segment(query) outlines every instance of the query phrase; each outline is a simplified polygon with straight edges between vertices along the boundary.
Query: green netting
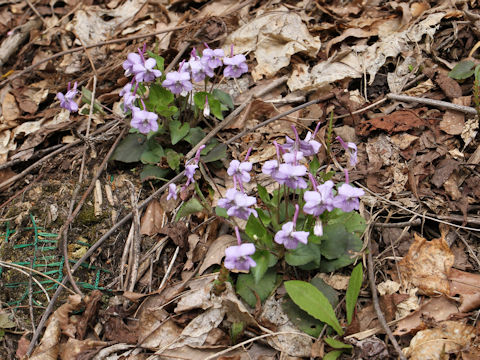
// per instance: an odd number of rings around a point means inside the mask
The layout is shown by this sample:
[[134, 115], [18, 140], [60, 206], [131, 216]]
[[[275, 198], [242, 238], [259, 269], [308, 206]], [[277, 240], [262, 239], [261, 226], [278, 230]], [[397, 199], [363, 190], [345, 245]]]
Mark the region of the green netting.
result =
[[[63, 280], [63, 275], [64, 257], [59, 255], [57, 247], [57, 234], [47, 232], [42, 228], [37, 226], [34, 216], [30, 214], [30, 219], [33, 226], [20, 229], [23, 233], [34, 230], [30, 242], [19, 244], [14, 244], [12, 247], [13, 251], [29, 253], [31, 261], [16, 261], [11, 263], [32, 268], [60, 282]], [[4, 281], [6, 288], [15, 288], [24, 289], [21, 296], [17, 299], [8, 303], [9, 306], [18, 306], [28, 299], [30, 283], [28, 280], [24, 281], [6, 281], [5, 276], [6, 273], [0, 265], [0, 276]], [[77, 282], [77, 285], [88, 290], [107, 290], [99, 286], [102, 271], [109, 274], [109, 271], [104, 269], [93, 266], [87, 263], [82, 263], [81, 267], [90, 271], [95, 271], [95, 279], [93, 284], [86, 282]], [[44, 288], [48, 292], [56, 289], [59, 285], [53, 281], [44, 277], [38, 276], [33, 273], [33, 275]], [[5, 232], [0, 232], [0, 240], [8, 244], [12, 236], [17, 231], [11, 229], [8, 221], [5, 225]], [[33, 295], [43, 293], [36, 282], [31, 282], [32, 290]], [[81, 241], [75, 242], [80, 245], [89, 247], [89, 244]], [[35, 300], [32, 296], [33, 305], [41, 305]], [[70, 263], [75, 264], [75, 260], [69, 260]], [[11, 269], [5, 269], [9, 271], [16, 271]], [[18, 278], [17, 276], [11, 278]]]

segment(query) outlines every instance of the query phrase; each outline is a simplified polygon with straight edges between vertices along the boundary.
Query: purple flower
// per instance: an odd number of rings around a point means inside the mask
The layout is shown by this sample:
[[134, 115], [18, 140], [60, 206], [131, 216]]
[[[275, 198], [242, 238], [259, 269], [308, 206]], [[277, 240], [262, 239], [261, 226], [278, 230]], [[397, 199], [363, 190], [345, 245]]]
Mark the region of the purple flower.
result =
[[306, 191], [304, 195], [305, 204], [303, 210], [305, 213], [317, 216], [321, 215], [324, 211], [332, 211], [334, 207], [333, 202], [333, 190], [334, 185], [333, 181], [329, 180], [324, 183], [324, 184], [316, 186], [316, 191]]
[[140, 110], [140, 108], [133, 106], [132, 109], [132, 119], [130, 125], [134, 128], [138, 129], [142, 134], [147, 134], [151, 131], [158, 131], [158, 122], [157, 124], [158, 115], [152, 112], [144, 110]]
[[237, 192], [234, 197], [232, 206], [226, 211], [229, 216], [234, 216], [244, 220], [248, 220], [248, 218], [252, 213], [256, 218], [258, 215], [254, 209], [248, 208], [256, 203], [256, 198], [247, 195], [241, 192]]
[[350, 166], [355, 166], [357, 162], [357, 145], [352, 142], [345, 143], [345, 141], [339, 136], [335, 137], [340, 143], [345, 150], [345, 151], [349, 153], [349, 158]]
[[232, 57], [224, 57], [223, 62], [226, 66], [223, 73], [225, 77], [237, 78], [248, 71], [248, 67], [246, 63], [246, 59], [243, 54], [239, 54]]
[[148, 82], [152, 81], [156, 78], [161, 76], [161, 71], [153, 68], [156, 66], [156, 60], [152, 58], [148, 58], [144, 63], [140, 63], [134, 64], [132, 68], [135, 75], [135, 80], [138, 82]]
[[283, 244], [287, 249], [295, 249], [298, 245], [299, 242], [306, 244], [308, 243], [309, 232], [301, 231], [294, 231], [294, 222], [287, 222], [282, 226], [282, 230], [278, 231], [274, 237], [274, 241], [279, 244]]
[[291, 188], [291, 189], [295, 189], [299, 188], [303, 189], [307, 188], [307, 182], [301, 177], [307, 174], [307, 169], [305, 166], [301, 165], [284, 164], [280, 164], [278, 171], [279, 175], [278, 175], [281, 181], [277, 180], [279, 183], [284, 184]]
[[227, 269], [233, 270], [248, 271], [252, 267], [256, 267], [256, 262], [248, 255], [253, 255], [255, 252], [255, 248], [254, 244], [250, 243], [245, 243], [240, 245], [228, 247], [225, 251], [225, 257], [224, 264]]
[[214, 69], [222, 65], [222, 59], [225, 55], [223, 50], [221, 49], [215, 49], [213, 50], [209, 48], [205, 48], [207, 49], [204, 49], [202, 55], [202, 59], [209, 68]]
[[133, 86], [132, 83], [127, 83], [120, 92], [119, 95], [123, 97], [123, 107], [125, 112], [129, 110], [131, 110], [134, 105], [134, 102], [136, 98], [136, 92], [132, 93], [131, 91]]
[[200, 82], [204, 80], [206, 76], [211, 77], [215, 76], [214, 75], [214, 71], [199, 58], [196, 59], [190, 59], [189, 64], [190, 70], [192, 74], [192, 79], [196, 82]]
[[176, 94], [180, 94], [183, 92], [190, 92], [193, 88], [192, 84], [190, 81], [190, 74], [185, 71], [173, 71], [166, 74], [166, 80], [163, 81], [162, 86], [169, 89], [172, 93]]
[[345, 212], [349, 212], [353, 210], [359, 210], [359, 197], [365, 194], [363, 190], [352, 186], [346, 183], [341, 185], [338, 189], [338, 195], [333, 199], [333, 203], [334, 207], [338, 208]]
[[142, 59], [140, 55], [136, 53], [129, 53], [127, 56], [127, 60], [124, 61], [122, 67], [124, 68], [125, 72], [125, 76], [128, 76], [134, 73], [135, 73], [133, 69], [134, 65], [143, 65], [143, 63]]
[[233, 177], [234, 176], [242, 183], [247, 183], [249, 182], [251, 177], [249, 173], [252, 169], [252, 163], [250, 162], [241, 162], [237, 160], [232, 160], [227, 171], [228, 175]]
[[56, 97], [59, 99], [60, 103], [60, 107], [61, 107], [68, 110], [72, 112], [74, 112], [78, 111], [78, 106], [76, 102], [75, 103], [74, 98], [77, 94], [77, 82], [74, 83], [74, 87], [70, 91], [70, 81], [68, 84], [67, 91], [65, 95], [61, 92], [57, 93]]
[[279, 166], [280, 166], [277, 160], [268, 160], [270, 161], [266, 161], [262, 167], [262, 173], [263, 173], [272, 177], [273, 179], [281, 184], [283, 184], [285, 179], [283, 174], [279, 172]]
[[190, 164], [185, 166], [185, 175], [187, 178], [187, 182], [185, 186], [185, 187], [189, 185], [191, 183], [195, 182], [194, 177], [194, 175], [198, 166], [197, 164]]
[[304, 160], [303, 152], [294, 150], [293, 151], [288, 153], [284, 153], [282, 156], [285, 163], [289, 164], [296, 165], [299, 160], [300, 162], [303, 158]]
[[169, 191], [166, 199], [167, 201], [173, 198], [174, 199], [176, 200], [177, 198], [177, 194], [176, 185], [173, 183], [171, 183], [168, 187]]
[[299, 207], [297, 203], [295, 206], [295, 213], [292, 221], [286, 223], [282, 226], [282, 230], [278, 231], [275, 236], [274, 241], [279, 244], [283, 244], [287, 249], [295, 249], [298, 245], [299, 242], [306, 244], [308, 243], [309, 232], [301, 231], [294, 231], [296, 227], [296, 222], [298, 217], [299, 211]]
[[[321, 147], [320, 143], [312, 139], [312, 133], [309, 131], [303, 140], [299, 140], [298, 151], [302, 152], [304, 156], [310, 156], [318, 153]], [[287, 136], [286, 137], [286, 143], [281, 147], [285, 150], [288, 150], [294, 148], [296, 142]]]
[[241, 194], [243, 193], [234, 188], [229, 188], [226, 192], [225, 198], [222, 198], [218, 200], [218, 206], [228, 211], [231, 207], [235, 205], [235, 197], [237, 194]]

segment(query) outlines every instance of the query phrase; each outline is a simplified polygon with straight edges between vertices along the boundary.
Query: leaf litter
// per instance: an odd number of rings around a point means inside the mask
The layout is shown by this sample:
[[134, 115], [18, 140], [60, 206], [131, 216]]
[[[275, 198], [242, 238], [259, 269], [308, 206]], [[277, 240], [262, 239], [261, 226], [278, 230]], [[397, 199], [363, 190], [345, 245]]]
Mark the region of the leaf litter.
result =
[[[19, 54], [4, 59], [0, 95], [0, 160], [2, 185], [23, 171], [36, 157], [37, 152], [79, 136], [88, 127], [82, 117], [60, 110], [53, 97], [67, 82], [80, 79], [87, 88], [92, 88], [91, 59], [101, 80], [96, 98], [104, 106], [118, 108], [117, 94], [124, 81], [121, 61], [129, 51], [127, 42], [93, 47], [87, 53], [79, 51], [49, 61], [11, 81], [11, 74], [60, 51], [136, 34], [144, 34], [179, 24], [191, 24], [187, 30], [156, 35], [162, 56], [172, 58], [186, 41], [198, 47], [204, 41], [217, 41], [227, 52], [234, 43], [234, 53], [247, 53], [250, 72], [242, 81], [223, 84], [238, 106], [256, 92], [255, 84], [285, 76], [287, 83], [256, 99], [221, 135], [224, 139], [305, 101], [335, 94], [311, 109], [302, 110], [242, 138], [232, 149], [234, 157], [240, 159], [250, 145], [255, 146], [251, 159], [254, 164], [276, 157], [271, 141], [292, 137], [290, 121], [308, 126], [322, 120], [320, 132], [325, 145], [330, 111], [335, 134], [359, 144], [359, 166], [351, 176], [376, 194], [365, 197], [362, 214], [371, 224], [372, 250], [379, 271], [388, 281], [377, 283], [381, 307], [408, 359], [444, 359], [447, 353], [456, 353], [464, 359], [478, 358], [478, 331], [468, 317], [480, 310], [480, 294], [478, 288], [479, 250], [475, 243], [479, 221], [478, 162], [478, 117], [440, 106], [394, 101], [362, 109], [392, 92], [444, 101], [463, 106], [476, 107], [472, 75], [458, 82], [447, 75], [462, 59], [479, 61], [471, 50], [478, 41], [478, 14], [469, 2], [461, 6], [434, 2], [372, 4], [332, 2], [262, 2], [228, 13], [236, 4], [230, 1], [207, 2], [190, 1], [143, 3], [133, 0], [103, 4], [66, 2], [59, 6], [41, 0], [34, 5], [44, 21], [25, 38], [9, 37], [8, 30], [18, 31], [27, 21], [19, 14], [28, 11], [31, 20], [37, 17], [25, 3], [0, 3], [1, 46], [8, 47], [13, 39]], [[101, 247], [90, 260], [93, 265], [109, 269], [100, 278], [106, 300], [91, 292], [87, 298], [71, 297], [50, 316], [46, 329], [31, 358], [42, 359], [90, 357], [113, 342], [126, 345], [117, 352], [137, 359], [130, 347], [135, 345], [153, 353], [206, 359], [233, 344], [229, 332], [233, 324], [243, 323], [242, 340], [278, 331], [301, 332], [277, 304], [286, 295], [280, 286], [262, 301], [254, 291], [255, 309], [246, 307], [227, 281], [227, 290], [217, 297], [210, 292], [217, 276], [211, 273], [222, 261], [224, 249], [236, 240], [226, 233], [221, 222], [211, 223], [205, 213], [197, 212], [179, 225], [170, 221], [178, 203], [151, 202], [141, 217], [142, 253], [152, 254], [134, 293], [124, 291], [116, 277], [132, 270], [118, 268], [121, 252], [115, 251], [125, 236]], [[61, 207], [56, 217], [42, 217], [43, 226], [59, 231], [57, 219], [66, 220], [69, 198], [78, 173], [80, 151], [75, 148], [46, 162], [40, 171], [47, 176], [36, 185], [36, 176], [29, 174], [2, 189], [2, 203], [14, 198], [10, 207], [2, 206], [2, 218], [16, 217], [21, 226], [26, 209], [39, 218], [53, 202]], [[137, 170], [112, 164], [109, 174], [116, 179], [101, 178], [98, 189], [113, 185], [111, 201], [98, 205], [91, 218], [86, 211], [75, 225], [75, 235], [92, 243], [124, 214], [129, 200], [128, 189], [117, 179], [128, 178], [139, 188], [143, 186], [131, 173]], [[363, 284], [359, 305], [347, 332], [357, 358], [386, 358], [389, 349], [370, 297], [370, 290]], [[308, 356], [314, 353], [311, 340], [303, 335], [273, 335], [249, 349], [231, 351], [229, 355], [241, 358], [267, 347], [289, 356]], [[25, 354], [28, 324], [23, 320], [16, 325], [23, 337], [7, 331], [5, 336], [20, 342], [10, 353]], [[320, 276], [338, 291], [345, 291], [349, 276], [340, 272]], [[449, 222], [455, 243], [448, 243], [434, 218]], [[114, 115], [95, 113], [92, 121], [93, 130], [115, 119]], [[208, 31], [193, 39], [195, 17], [209, 21]], [[228, 187], [224, 171], [212, 170], [213, 181]], [[87, 145], [105, 154], [107, 136]], [[92, 176], [98, 164], [93, 156], [88, 163], [86, 176]], [[149, 194], [155, 180], [149, 175], [142, 189]], [[396, 226], [400, 233], [379, 227], [380, 223]], [[91, 281], [92, 275], [77, 273], [82, 280]], [[343, 162], [334, 144], [330, 151]], [[175, 246], [181, 247], [177, 260], [173, 257]], [[415, 225], [412, 216], [422, 219], [422, 226]], [[23, 189], [22, 201], [12, 196]], [[212, 198], [221, 197], [214, 188]], [[143, 39], [131, 45], [139, 48]], [[166, 237], [167, 245], [157, 246]], [[15, 236], [26, 242], [21, 232]], [[167, 285], [159, 286], [163, 276]], [[127, 259], [129, 269], [134, 259]]]

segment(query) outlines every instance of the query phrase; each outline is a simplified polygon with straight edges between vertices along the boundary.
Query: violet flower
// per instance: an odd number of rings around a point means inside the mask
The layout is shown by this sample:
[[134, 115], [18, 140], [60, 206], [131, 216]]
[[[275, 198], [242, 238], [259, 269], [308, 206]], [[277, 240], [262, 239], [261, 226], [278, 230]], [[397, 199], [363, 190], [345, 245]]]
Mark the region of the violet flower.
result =
[[279, 175], [278, 175], [282, 182], [277, 180], [280, 183], [282, 183], [292, 189], [296, 189], [298, 188], [303, 189], [307, 188], [307, 182], [302, 178], [307, 172], [307, 168], [303, 165], [280, 164], [278, 171]]
[[177, 198], [177, 193], [176, 184], [172, 183], [168, 185], [168, 194], [166, 199], [167, 201], [173, 198], [174, 199], [176, 200]]
[[226, 190], [225, 198], [222, 198], [218, 200], [218, 206], [228, 211], [231, 207], [235, 205], [235, 197], [237, 194], [241, 194], [243, 193], [239, 191], [235, 188], [231, 188]]
[[284, 184], [285, 180], [285, 178], [284, 174], [279, 171], [280, 163], [280, 154], [281, 148], [279, 144], [275, 141], [272, 143], [275, 145], [277, 156], [277, 160], [272, 160], [266, 161], [262, 167], [262, 173], [263, 173], [270, 176], [275, 180], [281, 184]]
[[317, 216], [321, 215], [324, 211], [332, 211], [334, 207], [333, 202], [333, 189], [334, 185], [333, 181], [329, 180], [323, 184], [316, 186], [316, 184], [313, 184], [315, 191], [306, 191], [304, 195], [305, 204], [303, 210], [305, 213]]
[[60, 107], [66, 109], [71, 112], [74, 112], [78, 111], [78, 106], [74, 99], [78, 92], [77, 89], [77, 82], [74, 83], [74, 87], [70, 91], [70, 82], [69, 82], [67, 87], [67, 91], [65, 95], [61, 92], [57, 93], [56, 97], [59, 99], [60, 103]]
[[232, 160], [230, 163], [229, 167], [227, 170], [228, 175], [234, 177], [236, 177], [239, 182], [242, 183], [247, 183], [250, 181], [251, 177], [249, 173], [252, 169], [252, 163], [247, 161], [243, 162], [241, 162], [237, 160]]
[[299, 211], [299, 207], [297, 203], [295, 206], [295, 212], [294, 216], [293, 221], [285, 223], [279, 231], [275, 234], [274, 241], [279, 244], [283, 244], [287, 249], [296, 249], [299, 243], [307, 244], [308, 240], [309, 232], [301, 231], [295, 231], [297, 218]]
[[119, 95], [123, 97], [123, 107], [126, 113], [129, 109], [130, 111], [134, 105], [134, 102], [136, 98], [136, 91], [138, 87], [138, 82], [135, 88], [133, 93], [131, 92], [133, 84], [131, 83], [127, 83], [120, 92]]
[[152, 112], [146, 110], [142, 110], [138, 107], [132, 106], [132, 119], [130, 125], [134, 128], [138, 129], [140, 133], [147, 134], [151, 131], [158, 131], [158, 125], [157, 118], [158, 120], [158, 115]]
[[286, 153], [285, 152], [282, 156], [285, 163], [295, 165], [300, 161], [304, 159], [303, 152], [294, 150], [294, 151]]
[[234, 196], [232, 205], [227, 211], [227, 215], [237, 217], [244, 220], [248, 220], [249, 217], [252, 213], [256, 217], [258, 217], [257, 211], [248, 207], [256, 204], [256, 198], [248, 195], [242, 192], [239, 192]]
[[248, 67], [246, 63], [246, 57], [242, 54], [240, 54], [233, 56], [233, 43], [231, 46], [231, 57], [226, 57], [222, 60], [225, 66], [223, 73], [225, 77], [238, 78], [244, 73], [248, 72]]
[[365, 194], [363, 190], [352, 186], [350, 184], [344, 183], [338, 189], [338, 195], [333, 199], [333, 203], [334, 207], [338, 208], [345, 212], [348, 212], [359, 209], [359, 198]]
[[202, 59], [198, 58], [199, 59], [192, 60], [192, 59], [189, 61], [190, 69], [192, 76], [193, 81], [198, 82], [199, 82], [203, 81], [206, 77], [210, 77], [210, 78], [214, 76], [214, 72], [213, 69], [208, 66]]
[[134, 65], [143, 65], [142, 57], [139, 54], [135, 53], [130, 53], [127, 55], [127, 59], [123, 62], [122, 66], [125, 71], [124, 76], [128, 76], [135, 73], [133, 69]]
[[205, 63], [210, 69], [214, 69], [220, 66], [222, 66], [222, 59], [225, 55], [223, 50], [221, 49], [214, 49], [206, 48], [205, 50], [204, 48], [202, 55], [202, 59]]
[[340, 143], [345, 150], [349, 155], [349, 160], [350, 166], [354, 167], [357, 163], [357, 147], [355, 143], [351, 142], [345, 143], [345, 141], [339, 136], [335, 137]]
[[197, 150], [195, 157], [187, 162], [185, 166], [185, 176], [187, 177], [187, 181], [183, 188], [184, 189], [190, 185], [191, 183], [195, 182], [194, 177], [195, 172], [198, 167], [198, 163], [200, 159], [200, 155], [201, 151], [205, 148], [205, 145], [201, 145]]
[[304, 140], [300, 140], [298, 134], [296, 127], [292, 125], [292, 128], [294, 132], [296, 137], [296, 141], [291, 139], [286, 135], [286, 143], [281, 147], [286, 150], [289, 150], [296, 147], [297, 150], [303, 153], [304, 156], [309, 156], [317, 154], [321, 147], [321, 145], [318, 141], [314, 140], [316, 134], [319, 128], [320, 122], [319, 122], [313, 134], [309, 131], [305, 136]]
[[190, 81], [190, 74], [185, 71], [173, 71], [166, 74], [166, 80], [163, 81], [162, 86], [169, 89], [173, 93], [178, 95], [179, 94], [189, 92], [193, 89], [193, 85]]
[[255, 252], [255, 248], [254, 244], [250, 243], [246, 243], [242, 244], [241, 239], [239, 232], [238, 227], [235, 227], [238, 245], [229, 247], [225, 251], [225, 256], [224, 265], [227, 269], [231, 270], [248, 271], [252, 267], [256, 267], [256, 262], [248, 255], [253, 255]]
[[134, 64], [132, 68], [135, 75], [135, 80], [138, 82], [150, 82], [154, 80], [162, 75], [160, 70], [154, 68], [156, 65], [156, 61], [154, 58], [150, 58], [139, 64]]

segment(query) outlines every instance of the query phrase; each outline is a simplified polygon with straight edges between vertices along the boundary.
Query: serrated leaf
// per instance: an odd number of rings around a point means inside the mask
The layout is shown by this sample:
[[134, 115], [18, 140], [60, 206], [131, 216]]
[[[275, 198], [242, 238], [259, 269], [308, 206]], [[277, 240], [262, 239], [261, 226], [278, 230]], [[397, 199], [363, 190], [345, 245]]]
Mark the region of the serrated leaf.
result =
[[184, 138], [184, 137], [188, 135], [190, 130], [190, 127], [188, 123], [183, 123], [183, 125], [180, 121], [176, 120], [171, 120], [169, 123], [170, 134], [171, 136], [171, 141], [172, 145], [174, 145]]
[[177, 214], [175, 218], [175, 221], [177, 221], [181, 218], [193, 214], [200, 212], [204, 209], [203, 205], [201, 204], [197, 198], [191, 198], [191, 199], [182, 205]]
[[167, 162], [171, 169], [176, 171], [179, 169], [180, 165], [180, 161], [182, 156], [175, 151], [171, 149], [168, 149], [165, 151], [166, 155]]
[[358, 263], [354, 268], [351, 275], [346, 293], [346, 305], [347, 319], [347, 323], [350, 324], [352, 320], [355, 307], [358, 297], [362, 285], [363, 279], [363, 270], [362, 263]]
[[157, 106], [161, 105], [166, 106], [173, 102], [174, 100], [174, 94], [170, 91], [162, 86], [158, 84], [152, 84], [151, 86], [150, 84], [149, 92], [148, 103], [154, 105], [152, 106]]
[[227, 106], [230, 110], [233, 110], [234, 106], [233, 100], [231, 96], [227, 93], [223, 91], [218, 89], [214, 89], [212, 93], [213, 96], [217, 99], [223, 104]]
[[252, 274], [240, 274], [237, 279], [236, 288], [237, 292], [242, 298], [250, 307], [255, 308], [257, 300], [255, 293], [258, 295], [262, 303], [265, 301], [281, 280], [279, 276], [278, 277], [274, 269], [268, 269], [264, 276], [260, 280], [258, 283], [256, 283]]
[[346, 344], [340, 341], [330, 337], [327, 337], [323, 339], [326, 344], [335, 349], [351, 349], [353, 348], [352, 345], [348, 344]]
[[140, 159], [142, 163], [147, 164], [155, 164], [160, 162], [161, 160], [165, 155], [163, 148], [160, 144], [156, 143], [156, 145], [155, 146], [151, 146], [143, 152]]
[[146, 165], [140, 174], [140, 178], [142, 182], [153, 179], [162, 180], [166, 181], [165, 177], [167, 176], [170, 171], [169, 169], [165, 169], [150, 165]]
[[139, 134], [128, 134], [119, 144], [113, 153], [110, 159], [127, 163], [131, 163], [140, 161], [141, 155], [147, 148], [146, 138], [145, 135]]
[[331, 326], [339, 335], [343, 335], [343, 331], [337, 319], [334, 311], [331, 305], [325, 295], [319, 291], [316, 287], [309, 283], [297, 280], [292, 280], [284, 283], [286, 291], [292, 300], [303, 310], [315, 318]]
[[338, 223], [344, 224], [347, 231], [355, 233], [360, 237], [366, 229], [366, 224], [365, 220], [358, 212], [354, 211], [346, 213], [339, 209], [335, 209], [328, 214], [328, 224], [330, 225]]
[[194, 103], [199, 109], [203, 110], [205, 107], [205, 100], [208, 94], [207, 92], [196, 92], [193, 97]]
[[459, 80], [463, 80], [468, 78], [473, 75], [475, 70], [474, 69], [475, 64], [473, 61], [467, 60], [463, 60], [465, 61], [460, 61], [448, 74], [448, 76], [454, 79]]

